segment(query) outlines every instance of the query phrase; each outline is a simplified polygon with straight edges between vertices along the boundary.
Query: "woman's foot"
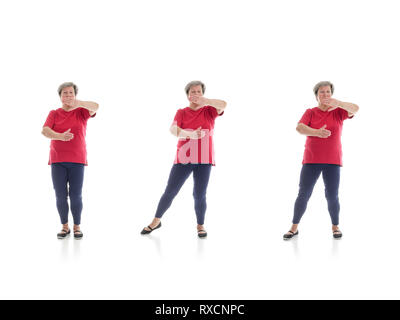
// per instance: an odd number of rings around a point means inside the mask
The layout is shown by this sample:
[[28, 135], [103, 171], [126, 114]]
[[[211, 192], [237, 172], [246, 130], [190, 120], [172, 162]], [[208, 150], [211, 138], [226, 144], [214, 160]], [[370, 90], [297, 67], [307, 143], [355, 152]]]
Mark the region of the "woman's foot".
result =
[[284, 240], [288, 240], [299, 234], [299, 233], [297, 229], [297, 225], [298, 227], [297, 223], [296, 225], [292, 225], [291, 230], [284, 234], [283, 238]]
[[57, 234], [57, 238], [60, 239], [64, 239], [71, 233], [71, 229], [70, 231], [68, 224], [64, 224], [60, 233]]
[[343, 235], [341, 231], [340, 231], [338, 226], [334, 226], [332, 227], [333, 237], [336, 239], [340, 239]]
[[74, 228], [74, 238], [78, 240], [82, 239], [83, 235], [83, 233], [81, 231], [79, 226], [75, 225]]
[[143, 229], [141, 232], [141, 234], [148, 234], [152, 232], [152, 231], [161, 227], [161, 219], [157, 218], [154, 218], [151, 224]]
[[294, 237], [295, 235], [296, 237], [299, 233], [298, 231], [294, 232], [293, 231], [289, 231], [285, 234], [284, 234], [283, 238], [284, 240], [288, 240]]
[[198, 225], [197, 228], [198, 237], [200, 238], [204, 238], [207, 237], [207, 233], [206, 230], [205, 230], [203, 225]]

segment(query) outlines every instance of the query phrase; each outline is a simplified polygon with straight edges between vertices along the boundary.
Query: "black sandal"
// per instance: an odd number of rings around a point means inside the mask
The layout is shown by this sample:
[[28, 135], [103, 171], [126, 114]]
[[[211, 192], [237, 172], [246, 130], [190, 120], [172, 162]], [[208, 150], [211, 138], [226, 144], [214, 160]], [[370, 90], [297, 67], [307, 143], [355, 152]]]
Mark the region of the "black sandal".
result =
[[152, 228], [151, 228], [149, 224], [148, 228], [151, 230], [147, 230], [144, 228], [141, 232], [142, 235], [149, 234], [153, 231], [161, 227], [161, 220], [160, 222], [156, 227]]
[[70, 229], [66, 230], [67, 229], [62, 229], [62, 231], [61, 232], [57, 234], [57, 238], [60, 239], [65, 239], [71, 232], [71, 230]]
[[338, 228], [337, 230], [333, 231], [333, 236], [335, 239], [339, 239], [341, 238], [343, 234], [342, 233]]
[[82, 239], [83, 235], [82, 231], [80, 230], [74, 230], [74, 238], [79, 240]]
[[202, 230], [198, 230], [198, 236], [199, 238], [203, 238], [207, 237], [207, 233], [203, 228]]
[[289, 234], [284, 234], [283, 238], [284, 240], [288, 240], [299, 234], [299, 233], [298, 229], [295, 233], [291, 231], [288, 231], [288, 233], [291, 233]]

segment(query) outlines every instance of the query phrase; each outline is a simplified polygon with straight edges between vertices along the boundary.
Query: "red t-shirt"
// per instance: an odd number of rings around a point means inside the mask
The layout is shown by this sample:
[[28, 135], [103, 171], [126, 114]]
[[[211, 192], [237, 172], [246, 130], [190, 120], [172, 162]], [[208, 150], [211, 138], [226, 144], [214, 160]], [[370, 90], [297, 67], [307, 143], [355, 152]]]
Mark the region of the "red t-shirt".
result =
[[[51, 140], [50, 151], [49, 164], [60, 162], [68, 162], [81, 163], [87, 165], [86, 141], [85, 141], [87, 121], [91, 116], [88, 110], [83, 108], [78, 108], [68, 112], [61, 108], [50, 111], [46, 121], [43, 127], [47, 126], [58, 133], [62, 133], [71, 128], [70, 132], [74, 134], [74, 138], [69, 141]], [[92, 117], [96, 115], [95, 113]]]
[[176, 155], [174, 163], [176, 164], [180, 163], [185, 164], [189, 163], [196, 164], [210, 164], [215, 165], [215, 161], [213, 139], [214, 122], [217, 117], [223, 115], [223, 111], [220, 115], [215, 108], [211, 106], [205, 106], [197, 110], [193, 110], [189, 107], [178, 110], [175, 116], [173, 124], [178, 126], [180, 128], [188, 131], [193, 130], [193, 131], [200, 127], [205, 132], [205, 136], [201, 139], [180, 138], [178, 142]]
[[322, 111], [319, 107], [316, 107], [311, 109], [307, 109], [299, 122], [304, 124], [314, 129], [318, 129], [326, 125], [326, 129], [331, 131], [331, 135], [327, 138], [322, 138], [311, 136], [307, 136], [303, 160], [303, 164], [312, 163], [334, 164], [342, 166], [342, 151], [341, 138], [343, 123], [344, 120], [349, 118], [348, 113], [345, 109], [338, 108], [330, 112], [326, 111]]

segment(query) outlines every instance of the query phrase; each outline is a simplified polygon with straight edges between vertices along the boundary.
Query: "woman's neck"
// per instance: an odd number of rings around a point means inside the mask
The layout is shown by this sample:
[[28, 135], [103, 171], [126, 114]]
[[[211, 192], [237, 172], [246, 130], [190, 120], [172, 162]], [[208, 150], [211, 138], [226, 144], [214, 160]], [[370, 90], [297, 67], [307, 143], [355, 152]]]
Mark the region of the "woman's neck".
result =
[[73, 108], [67, 105], [63, 105], [62, 108], [64, 111], [69, 111]]
[[190, 103], [189, 108], [193, 109], [191, 110], [196, 110], [200, 109], [200, 106], [198, 104]]
[[321, 105], [318, 105], [318, 109], [319, 108], [323, 111], [327, 111], [329, 108], [330, 107], [323, 104], [319, 104]]

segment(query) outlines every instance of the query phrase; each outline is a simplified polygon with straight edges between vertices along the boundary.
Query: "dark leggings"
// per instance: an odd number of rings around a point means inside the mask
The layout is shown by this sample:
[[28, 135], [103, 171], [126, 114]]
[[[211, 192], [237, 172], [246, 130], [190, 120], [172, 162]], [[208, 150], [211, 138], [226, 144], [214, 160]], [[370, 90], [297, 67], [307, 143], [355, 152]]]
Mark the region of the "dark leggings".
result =
[[61, 162], [51, 164], [53, 185], [56, 195], [56, 202], [62, 225], [68, 223], [68, 217], [69, 207], [67, 198], [69, 194], [71, 206], [71, 210], [75, 226], [76, 225], [80, 225], [82, 208], [82, 190], [84, 174], [84, 164], [68, 162]]
[[174, 164], [171, 170], [166, 189], [159, 202], [155, 217], [161, 218], [170, 206], [173, 200], [180, 190], [184, 183], [193, 171], [194, 187], [193, 192], [197, 222], [200, 226], [204, 224], [205, 214], [207, 206], [206, 201], [206, 193], [211, 170], [211, 164]]
[[298, 224], [306, 209], [308, 201], [311, 196], [314, 187], [322, 171], [323, 180], [325, 185], [325, 194], [328, 204], [328, 209], [331, 219], [333, 225], [339, 225], [339, 215], [340, 207], [338, 193], [340, 178], [340, 166], [331, 164], [304, 164], [301, 171], [299, 188], [299, 193], [295, 203], [294, 210], [293, 224]]

